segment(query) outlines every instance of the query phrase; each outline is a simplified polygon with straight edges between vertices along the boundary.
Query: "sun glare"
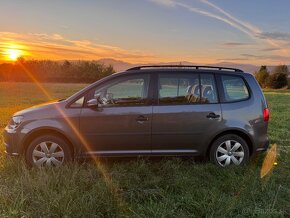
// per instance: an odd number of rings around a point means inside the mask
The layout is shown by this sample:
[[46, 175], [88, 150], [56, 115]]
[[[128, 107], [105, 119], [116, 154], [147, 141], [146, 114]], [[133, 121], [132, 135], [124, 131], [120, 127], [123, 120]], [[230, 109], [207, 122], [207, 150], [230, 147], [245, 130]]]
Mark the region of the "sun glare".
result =
[[10, 60], [15, 61], [22, 55], [22, 51], [17, 49], [9, 49], [8, 51], [7, 49], [6, 55], [7, 53], [7, 58]]

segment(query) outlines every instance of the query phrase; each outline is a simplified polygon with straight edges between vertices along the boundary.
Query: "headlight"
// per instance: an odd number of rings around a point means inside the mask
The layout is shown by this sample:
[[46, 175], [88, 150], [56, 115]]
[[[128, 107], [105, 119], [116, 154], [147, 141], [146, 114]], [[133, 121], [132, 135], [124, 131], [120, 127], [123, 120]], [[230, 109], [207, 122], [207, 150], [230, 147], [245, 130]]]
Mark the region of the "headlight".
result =
[[13, 116], [8, 125], [8, 128], [12, 129], [16, 129], [21, 123], [23, 120], [23, 116]]

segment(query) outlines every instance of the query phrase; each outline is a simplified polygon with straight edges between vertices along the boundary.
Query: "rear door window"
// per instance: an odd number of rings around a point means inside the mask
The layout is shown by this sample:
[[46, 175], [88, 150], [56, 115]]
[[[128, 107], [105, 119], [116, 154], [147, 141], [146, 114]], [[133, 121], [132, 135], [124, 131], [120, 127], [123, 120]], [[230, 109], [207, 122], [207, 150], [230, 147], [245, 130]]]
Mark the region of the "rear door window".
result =
[[200, 101], [199, 79], [198, 74], [161, 74], [159, 77], [159, 104], [195, 104], [200, 102]]
[[163, 74], [159, 75], [159, 104], [200, 104], [213, 103], [217, 103], [218, 101], [216, 86], [214, 76], [213, 74], [197, 74], [192, 73], [190, 74], [182, 74]]
[[224, 92], [224, 101], [227, 102], [231, 102], [245, 100], [249, 98], [249, 92], [247, 87], [244, 81], [241, 77], [237, 76], [232, 76], [224, 75], [220, 77], [222, 78], [221, 79]]

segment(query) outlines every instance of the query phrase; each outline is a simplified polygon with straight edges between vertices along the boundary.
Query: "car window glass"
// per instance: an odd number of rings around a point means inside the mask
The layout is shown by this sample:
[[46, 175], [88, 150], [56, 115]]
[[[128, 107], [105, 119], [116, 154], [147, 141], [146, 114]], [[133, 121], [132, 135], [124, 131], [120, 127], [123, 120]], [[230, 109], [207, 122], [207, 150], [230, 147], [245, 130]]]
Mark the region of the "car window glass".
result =
[[159, 104], [194, 104], [199, 103], [200, 99], [199, 81], [198, 74], [194, 74], [186, 75], [178, 74], [174, 75], [168, 74], [169, 75], [164, 74], [166, 75], [160, 75], [159, 78]]
[[77, 108], [82, 107], [84, 102], [84, 96], [80, 98], [71, 104], [70, 107]]
[[216, 103], [218, 102], [217, 93], [214, 76], [213, 74], [200, 74], [201, 86], [201, 102], [204, 103]]
[[137, 75], [139, 76], [134, 76], [118, 78], [108, 83], [100, 89], [96, 89], [94, 93], [94, 97], [99, 99], [100, 104], [104, 106], [117, 106], [121, 105], [125, 106], [130, 105], [143, 105], [148, 103], [148, 95], [149, 79], [149, 75]]
[[244, 81], [241, 77], [235, 76], [221, 76], [224, 93], [225, 101], [228, 102], [242, 100], [246, 99], [249, 97], [249, 93], [246, 85]]

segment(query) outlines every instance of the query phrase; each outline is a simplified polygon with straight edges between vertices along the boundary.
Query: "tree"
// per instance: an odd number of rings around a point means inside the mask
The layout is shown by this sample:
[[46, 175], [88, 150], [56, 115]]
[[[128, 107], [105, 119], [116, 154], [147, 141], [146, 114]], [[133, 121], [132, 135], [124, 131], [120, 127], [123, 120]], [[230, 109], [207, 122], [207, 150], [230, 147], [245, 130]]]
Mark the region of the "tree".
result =
[[25, 60], [24, 58], [20, 58], [14, 63], [8, 63], [0, 64], [0, 81], [18, 81], [27, 82], [31, 81], [31, 76], [32, 76], [41, 82], [67, 82], [86, 83], [90, 83], [100, 79], [111, 74], [116, 73], [111, 65], [107, 66], [93, 61], [66, 61], [62, 62], [49, 60]]
[[255, 73], [255, 76], [261, 87], [264, 88], [266, 87], [267, 81], [269, 77], [269, 72], [266, 66], [264, 65], [262, 65], [259, 70], [259, 71]]
[[287, 66], [288, 65], [279, 65], [275, 67], [272, 72], [273, 74], [278, 73], [285, 73], [288, 77], [289, 73], [289, 70]]
[[22, 56], [21, 56], [17, 58], [17, 64], [24, 64], [25, 62], [25, 58]]
[[288, 82], [287, 78], [289, 73], [288, 67], [285, 65], [280, 65], [274, 68], [272, 73], [269, 77], [267, 82], [267, 86], [270, 88], [278, 89], [281, 88], [288, 86]]

